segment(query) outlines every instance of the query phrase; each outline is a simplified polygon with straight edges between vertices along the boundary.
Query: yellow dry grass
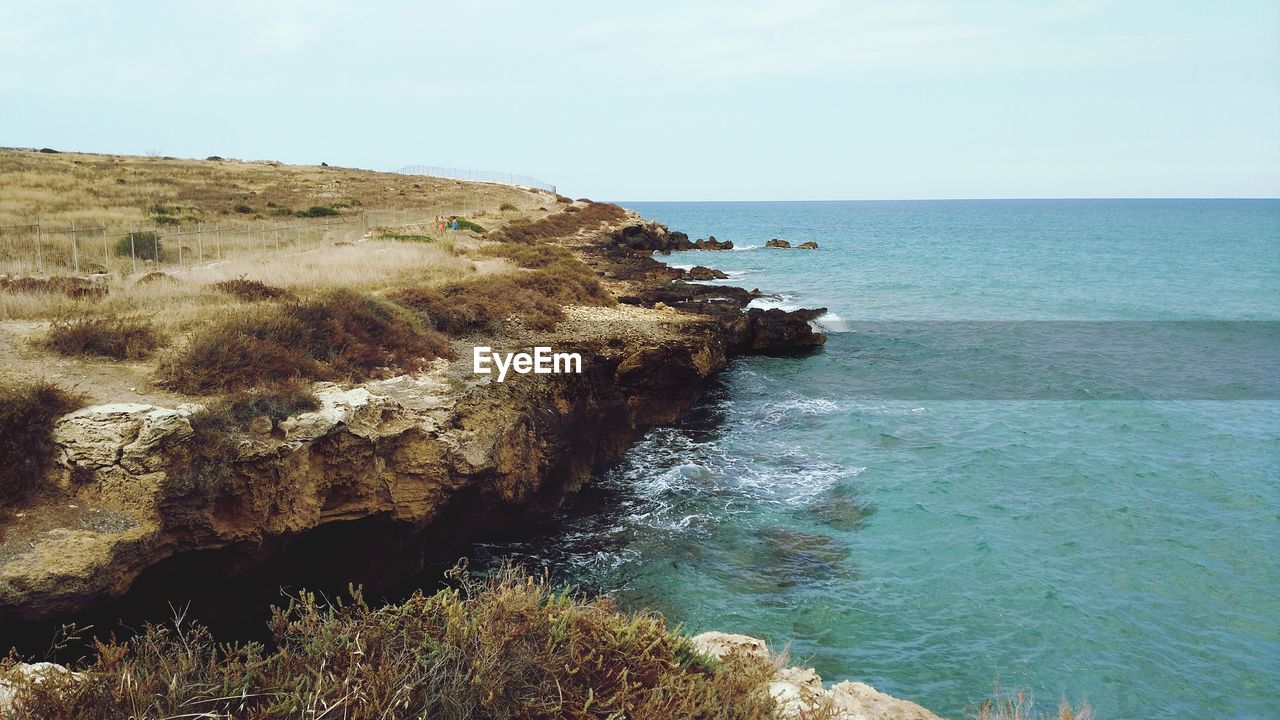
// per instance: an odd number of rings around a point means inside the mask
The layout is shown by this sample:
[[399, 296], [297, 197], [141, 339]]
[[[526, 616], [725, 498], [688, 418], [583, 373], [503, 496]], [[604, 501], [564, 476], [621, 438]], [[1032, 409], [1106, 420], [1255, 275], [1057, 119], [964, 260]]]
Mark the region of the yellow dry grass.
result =
[[[555, 201], [551, 194], [500, 185], [332, 167], [286, 165], [268, 161], [198, 160], [74, 153], [46, 153], [0, 148], [0, 226], [27, 224], [38, 219], [43, 223], [68, 226], [71, 221], [119, 226], [149, 223], [158, 205], [186, 224], [196, 222], [250, 223], [273, 218], [278, 209], [300, 210], [318, 205], [350, 209], [412, 209], [449, 214], [499, 214], [504, 203], [526, 212]], [[253, 212], [236, 212], [236, 205], [247, 205]]]
[[[67, 223], [108, 225], [110, 230], [80, 236], [74, 259], [82, 275], [101, 272], [93, 281], [107, 292], [74, 299], [60, 292], [0, 290], [0, 358], [15, 377], [52, 377], [80, 389], [97, 402], [120, 397], [122, 386], [141, 397], [165, 393], [150, 381], [163, 354], [184, 345], [193, 332], [250, 309], [246, 303], [213, 287], [216, 283], [244, 278], [284, 289], [297, 298], [315, 297], [337, 288], [381, 296], [402, 287], [430, 287], [515, 268], [506, 260], [466, 256], [464, 251], [479, 244], [470, 233], [458, 232], [436, 240], [435, 215], [469, 216], [492, 230], [512, 221], [534, 219], [561, 208], [549, 194], [504, 186], [338, 168], [301, 167], [262, 162], [207, 161], [0, 150], [0, 226], [35, 220], [47, 228]], [[148, 358], [131, 362], [52, 355], [42, 343], [52, 322], [80, 318], [143, 318], [169, 346]], [[70, 236], [60, 247], [53, 235], [42, 235], [40, 273], [30, 260], [14, 261], [17, 238], [0, 227], [0, 273], [13, 277], [73, 275]], [[116, 254], [119, 229], [150, 220], [157, 205], [182, 223], [161, 227], [163, 251], [160, 263]], [[268, 205], [297, 210], [316, 205], [339, 208], [339, 218], [256, 217]], [[241, 203], [254, 207], [254, 216], [234, 210]], [[390, 231], [402, 239], [383, 238]]]

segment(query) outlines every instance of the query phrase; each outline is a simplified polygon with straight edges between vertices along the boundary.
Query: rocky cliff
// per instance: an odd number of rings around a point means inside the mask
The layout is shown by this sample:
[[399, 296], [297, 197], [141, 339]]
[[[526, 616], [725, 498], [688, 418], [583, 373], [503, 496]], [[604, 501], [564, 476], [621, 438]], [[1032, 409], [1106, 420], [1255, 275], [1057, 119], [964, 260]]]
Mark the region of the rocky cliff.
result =
[[471, 372], [469, 352], [459, 361], [438, 360], [425, 371], [350, 387], [317, 383], [320, 408], [275, 422], [263, 416], [236, 433], [209, 433], [197, 403], [168, 408], [133, 403], [88, 407], [60, 419], [54, 431], [60, 454], [52, 490], [6, 521], [0, 545], [0, 623], [66, 617], [128, 593], [142, 575], [179, 567], [208, 581], [244, 575], [331, 529], [354, 529], [340, 541], [355, 567], [309, 559], [334, 575], [347, 571], [359, 582], [393, 582], [454, 551], [478, 535], [517, 525], [553, 509], [587, 481], [594, 467], [615, 460], [646, 427], [671, 422], [697, 398], [709, 379], [740, 353], [802, 353], [823, 343], [809, 322], [819, 311], [746, 310], [752, 294], [736, 288], [690, 284], [634, 248], [668, 235], [666, 228], [629, 217], [621, 225], [565, 240], [606, 279], [623, 304], [615, 308], [575, 308], [555, 332], [534, 337], [515, 333], [495, 341], [516, 349], [536, 343], [583, 354], [582, 374], [514, 376], [502, 384]]

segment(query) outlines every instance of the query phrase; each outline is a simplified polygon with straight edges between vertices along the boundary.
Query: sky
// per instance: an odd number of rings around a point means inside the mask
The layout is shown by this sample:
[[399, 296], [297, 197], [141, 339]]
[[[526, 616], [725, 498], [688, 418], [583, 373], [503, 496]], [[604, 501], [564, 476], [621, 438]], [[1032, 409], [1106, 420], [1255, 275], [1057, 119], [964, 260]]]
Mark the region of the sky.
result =
[[1272, 0], [944, 0], [739, 2], [508, 2], [497, 0], [220, 0], [216, 2], [0, 0], [0, 146], [197, 157], [217, 156], [393, 170], [411, 163], [521, 173], [556, 184], [562, 193], [602, 200], [886, 199], [1052, 197], [1280, 197], [1280, 4]]

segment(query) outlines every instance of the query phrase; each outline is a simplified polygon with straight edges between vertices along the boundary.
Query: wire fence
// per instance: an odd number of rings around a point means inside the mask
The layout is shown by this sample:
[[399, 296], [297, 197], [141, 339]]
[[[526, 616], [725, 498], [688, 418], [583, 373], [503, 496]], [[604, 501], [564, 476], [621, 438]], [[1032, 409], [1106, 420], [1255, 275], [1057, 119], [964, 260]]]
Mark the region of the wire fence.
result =
[[476, 182], [488, 182], [548, 191], [553, 193], [557, 192], [556, 186], [526, 175], [492, 171], [472, 170], [421, 165], [410, 165], [395, 171], [401, 174], [419, 175]]
[[38, 222], [0, 226], [0, 275], [26, 277], [107, 274], [127, 275], [140, 272], [175, 271], [239, 259], [304, 252], [341, 243], [355, 243], [373, 236], [379, 231], [412, 229], [414, 233], [436, 236], [445, 217], [473, 214], [462, 208], [443, 207], [368, 211], [343, 216], [279, 221], [199, 223], [184, 225], [144, 224], [125, 225], [80, 221], [62, 225]]

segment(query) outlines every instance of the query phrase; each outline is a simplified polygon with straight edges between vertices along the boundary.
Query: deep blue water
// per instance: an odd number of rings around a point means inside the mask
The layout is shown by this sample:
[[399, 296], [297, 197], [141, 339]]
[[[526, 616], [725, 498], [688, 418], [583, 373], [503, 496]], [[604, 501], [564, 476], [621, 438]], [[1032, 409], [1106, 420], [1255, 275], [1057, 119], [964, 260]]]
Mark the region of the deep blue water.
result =
[[[1280, 408], [1273, 382], [1275, 323], [1181, 324], [1173, 321], [1280, 321], [1280, 201], [1158, 201], [1137, 200], [782, 203], [623, 203], [692, 236], [734, 240], [736, 251], [672, 254], [668, 263], [724, 268], [736, 284], [778, 294], [772, 304], [828, 307], [829, 344], [808, 359], [739, 359], [684, 425], [654, 431], [534, 540], [489, 548], [553, 568], [562, 580], [613, 594], [626, 605], [656, 607], [691, 632], [713, 629], [766, 636], [832, 680], [856, 678], [954, 717], [999, 684], [1028, 690], [1047, 705], [1088, 699], [1101, 717], [1274, 717], [1280, 700]], [[764, 249], [772, 237], [820, 243], [818, 252]], [[1231, 358], [1225, 369], [1196, 359], [1221, 351]], [[973, 321], [895, 326], [885, 321]]]

